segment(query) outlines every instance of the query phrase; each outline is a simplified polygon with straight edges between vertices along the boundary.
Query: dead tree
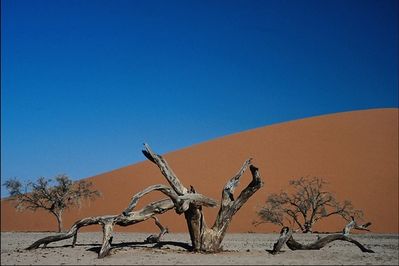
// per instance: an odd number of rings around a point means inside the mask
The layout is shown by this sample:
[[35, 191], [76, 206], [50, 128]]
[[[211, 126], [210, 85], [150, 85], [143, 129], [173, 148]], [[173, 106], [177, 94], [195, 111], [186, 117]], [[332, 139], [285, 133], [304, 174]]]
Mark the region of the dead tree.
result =
[[[76, 244], [78, 230], [82, 227], [94, 224], [101, 224], [103, 228], [103, 236], [102, 247], [97, 257], [101, 258], [108, 255], [111, 248], [112, 237], [112, 233], [114, 225], [127, 226], [141, 222], [175, 208], [176, 213], [180, 214], [184, 214], [190, 236], [193, 251], [202, 252], [219, 252], [221, 249], [221, 243], [234, 215], [256, 191], [262, 187], [263, 183], [261, 179], [257, 168], [251, 164], [251, 159], [246, 160], [239, 172], [227, 182], [222, 191], [222, 197], [219, 212], [213, 225], [210, 229], [206, 224], [202, 209], [203, 206], [208, 207], [214, 207], [218, 205], [214, 200], [196, 192], [192, 186], [188, 190], [180, 181], [163, 157], [154, 153], [147, 144], [144, 144], [145, 148], [142, 153], [152, 162], [158, 166], [161, 172], [171, 187], [159, 184], [151, 186], [134, 195], [128, 207], [120, 214], [85, 218], [76, 222], [67, 233], [41, 238], [26, 249], [35, 249], [42, 245], [45, 247], [50, 243], [73, 237], [72, 247]], [[140, 198], [154, 190], [158, 190], [165, 194], [169, 198], [150, 203], [137, 212], [134, 210]], [[239, 182], [241, 176], [249, 166], [252, 176], [252, 181], [244, 188], [235, 200], [233, 193]], [[158, 239], [163, 235], [163, 227], [158, 225], [161, 229], [161, 233]]]
[[352, 228], [363, 230], [371, 224], [369, 223], [363, 225], [357, 226], [352, 218], [352, 221], [346, 225], [341, 234], [332, 234], [318, 239], [314, 242], [309, 244], [302, 244], [296, 241], [292, 236], [293, 232], [289, 227], [283, 227], [280, 233], [279, 239], [277, 241], [274, 245], [270, 253], [277, 254], [286, 243], [289, 249], [294, 250], [318, 250], [322, 248], [331, 242], [338, 240], [349, 242], [354, 244], [360, 248], [362, 252], [374, 253], [374, 251], [367, 248], [357, 241], [349, 237], [349, 233]]
[[[247, 159], [236, 175], [229, 180], [224, 187], [222, 193], [221, 205], [215, 221], [211, 229], [207, 225], [202, 210], [202, 206], [193, 202], [185, 202], [182, 204], [192, 244], [194, 251], [209, 252], [217, 252], [221, 250], [221, 243], [233, 216], [258, 189], [262, 187], [263, 183], [261, 179], [257, 168], [251, 164], [251, 159]], [[146, 157], [158, 166], [162, 173], [176, 193], [182, 197], [194, 194], [196, 194], [195, 189], [191, 186], [190, 190], [184, 187], [162, 156], [156, 154], [150, 149], [148, 145], [145, 145], [146, 148], [143, 152]], [[233, 193], [239, 182], [241, 176], [249, 166], [252, 176], [252, 180], [245, 189], [242, 190], [239, 196], [235, 199]]]

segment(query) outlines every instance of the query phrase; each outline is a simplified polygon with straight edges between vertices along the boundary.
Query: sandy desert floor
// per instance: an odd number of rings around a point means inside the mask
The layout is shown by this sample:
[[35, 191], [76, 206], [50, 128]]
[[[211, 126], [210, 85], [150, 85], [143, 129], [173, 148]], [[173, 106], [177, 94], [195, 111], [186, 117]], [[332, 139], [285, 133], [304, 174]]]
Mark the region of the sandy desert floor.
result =
[[[54, 264], [61, 265], [102, 265], [106, 264], [121, 265], [135, 265], [151, 264], [168, 265], [172, 264], [197, 265], [207, 264], [218, 265], [231, 265], [235, 264], [246, 265], [255, 264], [262, 265], [291, 264], [307, 265], [311, 264], [318, 265], [328, 264], [341, 265], [345, 264], [368, 265], [399, 265], [399, 234], [357, 234], [351, 236], [376, 253], [364, 253], [354, 245], [348, 242], [336, 241], [317, 251], [291, 251], [285, 246], [282, 253], [273, 256], [266, 250], [271, 250], [279, 234], [227, 234], [223, 242], [224, 251], [217, 254], [206, 254], [190, 253], [180, 246], [189, 243], [189, 234], [179, 233], [171, 233], [164, 236], [162, 247], [153, 248], [154, 244], [144, 244], [143, 242], [149, 234], [141, 233], [115, 233], [113, 240], [114, 247], [111, 251], [111, 255], [103, 259], [97, 259], [97, 253], [100, 247], [102, 232], [88, 233], [79, 233], [76, 248], [71, 248], [71, 239], [61, 241], [49, 244], [47, 248], [30, 251], [23, 250], [30, 244], [43, 237], [55, 233], [21, 233], [1, 232], [1, 265], [23, 264], [44, 265]], [[302, 243], [310, 243], [317, 239], [317, 234], [294, 234], [294, 239]]]

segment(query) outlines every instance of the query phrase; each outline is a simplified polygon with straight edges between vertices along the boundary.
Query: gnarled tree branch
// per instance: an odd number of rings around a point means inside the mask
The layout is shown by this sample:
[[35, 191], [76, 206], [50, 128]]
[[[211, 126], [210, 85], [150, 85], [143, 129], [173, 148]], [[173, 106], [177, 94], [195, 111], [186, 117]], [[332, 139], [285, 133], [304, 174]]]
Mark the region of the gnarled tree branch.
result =
[[144, 242], [147, 243], [156, 243], [160, 242], [161, 238], [167, 233], [169, 232], [168, 228], [163, 226], [159, 221], [159, 219], [155, 216], [151, 217], [155, 220], [155, 224], [159, 227], [160, 231], [161, 232], [157, 235], [152, 235], [148, 236]]
[[[351, 222], [346, 225], [344, 229], [342, 234], [333, 234], [320, 238], [316, 241], [312, 243], [308, 244], [302, 244], [298, 242], [293, 238], [291, 229], [287, 227], [283, 227], [280, 233], [280, 236], [277, 242], [275, 243], [271, 252], [272, 254], [276, 254], [280, 251], [285, 243], [291, 250], [318, 250], [322, 248], [331, 242], [338, 240], [349, 242], [355, 244], [363, 252], [374, 253], [374, 251], [365, 247], [360, 243], [354, 239], [348, 236], [351, 229], [355, 227], [355, 223], [353, 219]], [[372, 223], [367, 223], [368, 224], [366, 227]]]
[[[103, 257], [107, 255], [110, 249], [110, 243], [109, 241], [112, 234], [113, 225], [127, 226], [147, 220], [157, 214], [161, 214], [176, 207], [171, 199], [163, 199], [149, 204], [137, 211], [129, 212], [128, 216], [123, 214], [117, 215], [109, 215], [85, 218], [76, 222], [67, 233], [64, 233], [53, 236], [49, 236], [38, 240], [28, 247], [27, 250], [35, 249], [42, 245], [46, 246], [50, 243], [59, 241], [73, 237], [72, 246], [75, 246], [77, 238], [77, 232], [82, 227], [100, 223], [103, 227], [103, 242], [99, 257]], [[139, 198], [147, 193], [137, 193], [134, 198], [136, 203]], [[159, 188], [155, 186], [154, 185], [144, 191], [154, 190], [154, 187]]]
[[[220, 209], [218, 215], [212, 228], [208, 228], [202, 211], [202, 206], [206, 204], [197, 205], [193, 202], [185, 201], [187, 208], [183, 208], [193, 248], [194, 251], [209, 252], [216, 252], [220, 251], [223, 238], [226, 231], [231, 221], [232, 217], [258, 189], [262, 187], [263, 183], [261, 180], [258, 169], [251, 164], [251, 159], [247, 159], [244, 163], [238, 173], [229, 180], [222, 191], [222, 197]], [[190, 190], [186, 189], [165, 160], [159, 155], [155, 154], [147, 144], [144, 144], [145, 148], [143, 151], [144, 155], [152, 162], [157, 165], [161, 172], [178, 195], [185, 197], [191, 197], [197, 193], [192, 186]], [[239, 196], [235, 200], [233, 193], [239, 182], [239, 179], [249, 166], [253, 178], [246, 188], [242, 190]]]
[[[77, 239], [77, 233], [80, 227], [96, 224], [101, 224], [103, 227], [103, 236], [102, 247], [97, 257], [101, 258], [108, 255], [111, 249], [112, 233], [114, 225], [126, 226], [141, 222], [153, 217], [157, 225], [162, 231], [159, 235], [146, 240], [149, 241], [158, 241], [167, 231], [154, 216], [173, 209], [179, 214], [184, 213], [190, 235], [192, 246], [190, 250], [205, 252], [216, 252], [221, 250], [221, 243], [233, 216], [258, 189], [262, 187], [263, 183], [260, 177], [258, 169], [251, 164], [251, 159], [246, 160], [239, 172], [228, 181], [223, 190], [221, 206], [216, 220], [212, 228], [207, 227], [202, 210], [202, 206], [213, 207], [217, 206], [216, 201], [199, 193], [191, 186], [189, 190], [183, 185], [163, 157], [154, 153], [148, 145], [144, 144], [143, 154], [152, 162], [157, 165], [163, 175], [169, 183], [171, 187], [166, 186], [161, 184], [150, 186], [134, 195], [126, 209], [120, 215], [110, 215], [85, 218], [76, 222], [67, 233], [46, 237], [37, 241], [26, 249], [33, 249], [38, 248], [41, 244], [45, 246], [50, 243], [73, 237], [72, 246], [75, 246]], [[139, 200], [145, 195], [155, 190], [160, 191], [169, 198], [147, 204], [141, 210], [133, 211]], [[235, 200], [233, 193], [242, 175], [249, 166], [252, 176], [252, 181], [241, 192]]]
[[188, 191], [186, 187], [184, 187], [166, 161], [163, 157], [157, 154], [152, 151], [148, 144], [144, 143], [145, 150], [142, 151], [146, 158], [153, 162], [154, 163], [158, 166], [161, 172], [167, 180], [171, 186], [178, 195], [183, 195], [187, 193]]

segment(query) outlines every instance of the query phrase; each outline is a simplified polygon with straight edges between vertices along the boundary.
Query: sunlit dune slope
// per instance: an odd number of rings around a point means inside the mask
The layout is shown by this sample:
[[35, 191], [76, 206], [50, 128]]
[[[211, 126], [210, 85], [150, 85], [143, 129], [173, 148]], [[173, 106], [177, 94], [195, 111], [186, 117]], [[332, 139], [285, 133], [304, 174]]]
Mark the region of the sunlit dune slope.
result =
[[[254, 158], [253, 162], [260, 170], [265, 185], [239, 211], [234, 217], [228, 232], [267, 232], [278, 231], [279, 227], [269, 224], [263, 224], [256, 227], [251, 223], [257, 218], [256, 211], [270, 193], [278, 192], [288, 186], [288, 180], [303, 176], [320, 176], [329, 182], [328, 189], [334, 192], [339, 200], [351, 200], [355, 207], [364, 210], [365, 220], [373, 222], [371, 228], [374, 232], [398, 232], [398, 119], [399, 109], [377, 109], [340, 113], [309, 118], [259, 128], [223, 137], [163, 155], [185, 186], [193, 185], [197, 191], [219, 201], [222, 188], [226, 181], [236, 173], [248, 157]], [[150, 162], [145, 161], [88, 178], [104, 196], [93, 202], [86, 202], [82, 208], [67, 211], [64, 216], [64, 227], [68, 228], [78, 219], [88, 216], [120, 213], [128, 204], [132, 195], [150, 185], [160, 183], [167, 184], [157, 167]], [[44, 211], [18, 213], [7, 201], [1, 200], [1, 231], [43, 231], [57, 229], [55, 218]], [[179, 216], [173, 210], [159, 216], [161, 222], [169, 228], [171, 232], [186, 232], [184, 215]], [[337, 231], [343, 228], [345, 221], [341, 218], [329, 218], [315, 226], [315, 230], [326, 231]], [[154, 232], [158, 230], [152, 220], [124, 228], [116, 227], [117, 231], [139, 231]], [[163, 194], [155, 192], [142, 199], [138, 207], [153, 200], [163, 198]], [[206, 209], [205, 215], [208, 226], [212, 225], [217, 212], [216, 209]], [[240, 192], [251, 180], [249, 170], [243, 177], [236, 193]], [[100, 230], [100, 226], [93, 226], [83, 230]], [[153, 151], [157, 152], [157, 147], [152, 146]], [[132, 152], [141, 153], [140, 149]]]

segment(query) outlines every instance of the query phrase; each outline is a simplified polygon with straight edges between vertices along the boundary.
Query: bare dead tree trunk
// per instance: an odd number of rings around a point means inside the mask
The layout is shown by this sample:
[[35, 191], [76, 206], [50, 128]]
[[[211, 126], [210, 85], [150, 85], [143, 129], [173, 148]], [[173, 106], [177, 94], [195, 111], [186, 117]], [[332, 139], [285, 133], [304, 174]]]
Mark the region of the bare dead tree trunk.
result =
[[277, 254], [286, 243], [288, 239], [290, 239], [292, 236], [292, 230], [291, 230], [287, 227], [283, 227], [280, 232], [280, 234], [279, 238], [275, 244], [273, 246], [273, 250], [270, 252], [273, 254]]
[[[214, 224], [211, 228], [208, 228], [202, 210], [202, 206], [191, 202], [184, 202], [180, 211], [184, 212], [194, 252], [195, 251], [215, 253], [221, 251], [221, 243], [234, 215], [258, 189], [262, 187], [263, 183], [260, 177], [258, 169], [251, 164], [251, 159], [247, 159], [236, 175], [229, 180], [224, 187], [222, 193], [221, 205]], [[144, 155], [152, 162], [158, 166], [161, 172], [178, 195], [183, 197], [187, 197], [191, 194], [196, 192], [192, 186], [190, 190], [185, 187], [177, 177], [166, 161], [163, 157], [154, 153], [146, 143], [143, 151]], [[239, 182], [242, 175], [249, 166], [252, 176], [252, 181], [248, 184], [246, 188], [242, 190], [238, 197], [235, 200], [233, 193]]]
[[[154, 218], [157, 225], [161, 230], [160, 234], [152, 240], [158, 241], [167, 231], [154, 216], [173, 209], [179, 214], [184, 213], [190, 235], [192, 246], [191, 250], [205, 252], [217, 252], [221, 250], [221, 243], [233, 216], [258, 189], [263, 185], [257, 168], [251, 164], [251, 159], [247, 160], [237, 174], [227, 182], [222, 192], [222, 199], [220, 209], [214, 225], [210, 228], [207, 227], [202, 211], [202, 207], [214, 207], [218, 205], [214, 200], [196, 192], [192, 186], [190, 190], [184, 187], [162, 156], [153, 153], [148, 145], [144, 143], [145, 147], [144, 154], [149, 160], [157, 165], [171, 187], [159, 184], [151, 186], [135, 194], [127, 208], [120, 215], [109, 215], [85, 218], [78, 221], [65, 233], [46, 237], [38, 240], [26, 249], [35, 249], [42, 245], [45, 247], [50, 243], [74, 237], [73, 238], [72, 247], [76, 245], [78, 230], [82, 227], [97, 224], [101, 224], [103, 228], [103, 239], [101, 249], [97, 257], [101, 258], [108, 255], [111, 249], [112, 239], [112, 234], [114, 225], [127, 226], [135, 224], [146, 220], [150, 218]], [[137, 212], [134, 210], [140, 198], [154, 190], [158, 190], [165, 194], [169, 198], [150, 203]], [[233, 194], [234, 190], [238, 184], [241, 176], [249, 166], [252, 176], [252, 180], [245, 189], [242, 190], [239, 196], [235, 200]]]
[[[285, 244], [292, 250], [318, 250], [322, 248], [331, 242], [338, 240], [349, 242], [354, 244], [360, 248], [362, 252], [374, 253], [374, 251], [367, 248], [357, 241], [352, 238], [348, 237], [350, 229], [355, 227], [354, 221], [349, 222], [344, 229], [342, 234], [332, 234], [325, 237], [321, 238], [314, 242], [309, 244], [302, 244], [294, 240], [292, 233], [293, 233], [291, 229], [287, 227], [283, 227], [280, 233], [280, 236], [276, 243], [275, 243], [271, 252], [273, 254], [277, 254]], [[366, 227], [370, 224], [368, 223]]]

